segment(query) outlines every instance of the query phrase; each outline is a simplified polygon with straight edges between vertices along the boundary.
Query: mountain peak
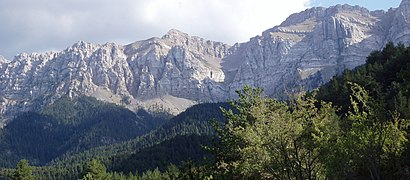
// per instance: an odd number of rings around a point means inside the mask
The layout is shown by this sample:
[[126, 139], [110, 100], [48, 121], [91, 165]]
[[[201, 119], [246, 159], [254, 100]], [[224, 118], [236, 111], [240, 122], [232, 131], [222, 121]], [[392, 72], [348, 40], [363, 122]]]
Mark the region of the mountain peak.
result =
[[85, 47], [91, 43], [88, 43], [84, 41], [80, 40], [82, 41], [79, 41], [72, 45], [72, 47], [77, 47], [78, 48]]
[[405, 8], [409, 6], [410, 6], [410, 0], [402, 0], [399, 6], [399, 8]]
[[410, 34], [407, 32], [410, 32], [410, 0], [402, 0], [398, 8], [394, 9], [395, 10], [395, 14], [393, 19], [391, 23], [392, 23], [392, 26], [389, 31], [389, 35], [393, 42], [400, 42], [404, 44], [406, 44], [410, 43]]
[[[401, 16], [406, 23], [410, 22], [410, 0], [402, 0], [402, 1], [397, 9], [396, 14], [396, 16]], [[403, 22], [402, 22], [400, 23], [405, 23]]]
[[77, 50], [86, 51], [92, 51], [96, 48], [100, 46], [100, 45], [87, 42], [83, 41], [79, 41], [77, 42], [67, 49], [68, 50], [72, 50], [79, 51]]
[[172, 37], [186, 37], [190, 36], [188, 34], [183, 32], [176, 29], [171, 29], [166, 33], [167, 34], [163, 36], [163, 38]]
[[[370, 11], [363, 7], [357, 6], [353, 6], [346, 4], [338, 4], [338, 5], [327, 7], [329, 8], [321, 7], [315, 7], [309, 8], [301, 12], [295, 13], [289, 16], [286, 20], [282, 22], [279, 26], [289, 26], [302, 23], [309, 19], [316, 18], [330, 17], [341, 13], [348, 14], [358, 14], [356, 13], [364, 14], [368, 14]], [[270, 31], [276, 27], [274, 27], [267, 31]]]
[[187, 34], [181, 31], [176, 29], [171, 29], [166, 33], [169, 34]]
[[4, 57], [0, 55], [0, 64], [3, 63], [7, 62], [7, 61]]

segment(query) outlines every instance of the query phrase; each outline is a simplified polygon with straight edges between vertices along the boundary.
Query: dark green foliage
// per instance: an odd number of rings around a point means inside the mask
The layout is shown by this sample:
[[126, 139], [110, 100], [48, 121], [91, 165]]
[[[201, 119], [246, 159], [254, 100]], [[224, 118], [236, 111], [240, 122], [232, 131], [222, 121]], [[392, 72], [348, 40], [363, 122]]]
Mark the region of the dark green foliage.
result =
[[187, 125], [194, 127], [196, 125], [204, 124], [209, 127], [210, 127], [211, 132], [213, 128], [209, 124], [211, 119], [216, 119], [222, 121], [226, 120], [225, 119], [222, 112], [219, 110], [222, 108], [226, 109], [230, 109], [231, 108], [229, 104], [230, 103], [203, 103], [205, 104], [201, 104], [195, 105], [189, 108], [185, 111], [179, 114], [168, 122], [161, 126], [162, 129], [177, 128], [176, 131], [179, 128], [187, 128]]
[[[344, 136], [349, 139], [349, 145], [348, 150], [355, 150], [350, 155], [340, 154], [341, 159], [334, 164], [339, 166], [346, 160], [350, 160], [356, 164], [351, 165], [350, 175], [363, 176], [370, 177], [376, 179], [398, 179], [404, 176], [408, 176], [407, 170], [410, 164], [410, 147], [408, 141], [410, 138], [410, 129], [408, 128], [410, 116], [410, 51], [410, 47], [405, 47], [400, 44], [396, 46], [392, 43], [388, 43], [384, 49], [371, 53], [365, 64], [350, 71], [346, 71], [339, 77], [335, 78], [327, 84], [319, 89], [318, 97], [323, 100], [330, 101], [342, 108], [339, 114], [345, 114], [342, 124], [344, 129], [348, 132]], [[356, 107], [348, 101], [355, 92], [351, 88], [353, 83], [363, 87], [369, 96], [365, 103], [361, 103]], [[361, 116], [366, 118], [358, 118], [346, 112], [358, 109], [362, 112]], [[344, 168], [334, 166], [339, 170]], [[403, 132], [406, 128], [408, 132]], [[360, 141], [367, 141], [358, 143]]]
[[0, 149], [1, 167], [12, 167], [20, 159], [24, 158], [29, 160], [36, 165], [43, 165], [64, 154], [70, 152], [80, 152], [95, 147], [113, 144], [129, 140], [138, 136], [146, 133], [163, 123], [165, 120], [151, 116], [142, 110], [137, 113], [144, 115], [139, 116], [125, 108], [113, 104], [105, 103], [98, 101], [94, 98], [82, 96], [71, 99], [66, 97], [63, 97], [39, 113], [33, 112], [26, 112], [19, 115], [4, 128], [0, 130]]
[[171, 164], [179, 165], [182, 162], [187, 161], [191, 161], [195, 163], [202, 163], [206, 159], [210, 160], [211, 156], [202, 148], [205, 146], [210, 146], [212, 139], [208, 136], [200, 136], [193, 134], [194, 135], [182, 136], [179, 135], [174, 138], [165, 141], [160, 144], [147, 148], [141, 150], [130, 156], [122, 162], [121, 161], [120, 165], [112, 169], [116, 171], [121, 171], [125, 173], [134, 172], [137, 170], [139, 172], [143, 172], [150, 169], [154, 169], [158, 167], [163, 172], [167, 166]]
[[45, 116], [32, 112], [27, 112], [18, 116], [2, 130], [2, 140], [0, 143], [0, 156], [2, 160], [0, 163], [2, 167], [11, 167], [21, 159], [24, 158], [28, 159], [35, 164], [42, 162], [48, 162], [53, 158], [64, 152], [64, 149], [60, 149], [62, 144], [68, 140], [68, 135], [72, 133], [69, 129], [65, 129], [62, 125], [57, 124], [51, 117]]
[[[375, 103], [364, 88], [354, 83], [348, 82], [349, 87], [352, 92], [349, 96], [351, 109], [340, 118], [331, 103], [320, 102], [313, 98], [316, 96], [293, 96], [287, 103], [263, 97], [260, 89], [254, 89], [247, 87], [238, 92], [239, 99], [234, 101], [231, 105], [239, 111], [224, 110], [224, 114], [227, 120], [222, 126], [216, 126], [219, 140], [211, 149], [216, 159], [215, 169], [211, 172], [216, 178], [241, 179], [341, 179], [351, 177], [355, 178], [388, 179], [401, 179], [406, 176], [405, 172], [408, 163], [403, 160], [403, 151], [408, 143], [408, 139], [406, 130], [408, 123], [408, 119], [402, 119], [397, 113], [388, 119], [381, 120], [378, 115], [372, 107]], [[350, 125], [343, 128], [338, 124], [344, 123]]]
[[403, 150], [405, 148], [404, 144], [408, 143], [405, 128], [407, 128], [406, 119], [400, 119], [398, 115], [393, 115], [389, 120], [380, 120], [369, 103], [371, 98], [365, 90], [357, 84], [349, 83], [353, 92], [350, 96], [352, 109], [348, 113], [343, 121], [347, 121], [350, 125], [342, 133], [335, 142], [331, 143], [331, 150], [327, 159], [327, 167], [328, 174], [332, 177], [345, 177], [353, 175], [357, 177], [368, 177], [374, 179], [388, 179], [394, 177], [394, 179], [399, 179], [404, 176], [399, 172], [405, 168], [400, 162]]
[[398, 111], [403, 118], [410, 118], [408, 111], [409, 106], [410, 90], [410, 48], [406, 48], [402, 45], [395, 46], [393, 43], [389, 43], [383, 50], [372, 52], [367, 59], [367, 63], [352, 70], [346, 70], [340, 77], [335, 77], [329, 82], [320, 88], [318, 94], [318, 99], [334, 103], [336, 105], [342, 108], [341, 114], [345, 113], [349, 110], [350, 104], [349, 96], [351, 93], [348, 82], [356, 83], [364, 88], [369, 94], [373, 98], [374, 102], [369, 102], [376, 111], [379, 112], [379, 117], [383, 119], [387, 119], [392, 115], [388, 113], [390, 112]]
[[155, 104], [151, 106], [146, 110], [152, 115], [152, 116], [164, 119], [169, 119], [173, 117], [173, 116], [174, 115], [170, 114], [171, 110], [163, 107], [162, 105]]
[[236, 113], [230, 110], [224, 110], [224, 114], [228, 121], [221, 126], [217, 126], [218, 136], [220, 140], [213, 149], [217, 161], [215, 174], [230, 179], [321, 179], [325, 177], [325, 168], [321, 158], [329, 153], [327, 148], [337, 137], [339, 132], [338, 127], [338, 117], [330, 104], [319, 101], [321, 108], [315, 107], [316, 100], [313, 98], [305, 98], [300, 95], [291, 98], [291, 102], [287, 103], [264, 97], [260, 89], [253, 89], [249, 87], [245, 87], [242, 91], [238, 91], [239, 99], [232, 102], [232, 106], [239, 111]]
[[[196, 105], [188, 109], [184, 112], [167, 121], [160, 127], [142, 136], [139, 136], [131, 140], [107, 146], [103, 146], [94, 148], [80, 152], [73, 152], [60, 156], [44, 167], [38, 167], [34, 172], [42, 177], [60, 177], [60, 179], [71, 179], [80, 178], [83, 171], [83, 165], [93, 159], [98, 159], [107, 166], [108, 171], [116, 170], [120, 171], [131, 172], [141, 168], [141, 172], [148, 167], [155, 167], [154, 164], [158, 165], [159, 169], [164, 170], [172, 161], [177, 165], [180, 161], [185, 161], [192, 160], [196, 163], [208, 156], [203, 150], [201, 146], [209, 144], [210, 139], [215, 132], [210, 124], [210, 119], [215, 119], [224, 120], [220, 107], [230, 108], [228, 103], [213, 103], [211, 104], [204, 104]], [[136, 162], [126, 164], [127, 160], [134, 161], [142, 161], [135, 164]], [[142, 117], [148, 114], [139, 112], [137, 113]], [[143, 156], [143, 155], [153, 152], [151, 156]], [[174, 155], [168, 152], [176, 152]], [[135, 166], [138, 169], [132, 170]]]
[[142, 122], [146, 124], [146, 129], [148, 129], [152, 130], [156, 128], [161, 126], [163, 124], [168, 120], [172, 118], [173, 116], [164, 112], [155, 112], [155, 114], [150, 113], [143, 109], [139, 109], [136, 111], [136, 115], [142, 120], [145, 120]]

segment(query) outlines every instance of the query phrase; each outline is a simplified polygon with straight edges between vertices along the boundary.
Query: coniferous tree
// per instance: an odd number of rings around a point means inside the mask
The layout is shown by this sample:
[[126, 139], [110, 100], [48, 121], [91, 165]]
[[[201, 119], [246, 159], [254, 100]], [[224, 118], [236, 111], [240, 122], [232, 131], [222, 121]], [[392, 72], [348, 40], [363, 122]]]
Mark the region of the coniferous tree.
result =
[[12, 177], [13, 180], [34, 180], [33, 171], [32, 167], [29, 164], [28, 160], [21, 160], [17, 165], [16, 169]]
[[92, 159], [87, 165], [85, 169], [84, 176], [83, 174], [83, 179], [92, 179], [99, 180], [108, 179], [108, 174], [107, 174], [105, 165], [103, 164], [99, 161], [95, 159]]

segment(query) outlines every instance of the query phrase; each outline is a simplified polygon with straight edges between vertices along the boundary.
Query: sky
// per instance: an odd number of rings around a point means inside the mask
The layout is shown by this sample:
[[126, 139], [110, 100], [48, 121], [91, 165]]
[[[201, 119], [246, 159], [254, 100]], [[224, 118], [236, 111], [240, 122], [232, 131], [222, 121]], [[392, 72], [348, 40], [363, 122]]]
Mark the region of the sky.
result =
[[160, 37], [171, 29], [177, 29], [192, 35], [198, 36], [211, 40], [223, 42], [232, 45], [237, 42], [246, 42], [252, 37], [259, 35], [265, 30], [280, 24], [291, 14], [305, 10], [306, 8], [320, 6], [327, 7], [337, 4], [345, 4], [358, 5], [368, 8], [369, 10], [382, 9], [386, 10], [391, 7], [398, 7], [401, 0], [277, 0], [35, 0], [0, 0], [0, 55], [11, 61], [15, 55], [23, 52], [30, 53], [35, 52], [42, 53], [48, 51], [60, 51], [81, 40], [92, 43], [102, 43], [112, 42], [123, 45], [153, 37]]

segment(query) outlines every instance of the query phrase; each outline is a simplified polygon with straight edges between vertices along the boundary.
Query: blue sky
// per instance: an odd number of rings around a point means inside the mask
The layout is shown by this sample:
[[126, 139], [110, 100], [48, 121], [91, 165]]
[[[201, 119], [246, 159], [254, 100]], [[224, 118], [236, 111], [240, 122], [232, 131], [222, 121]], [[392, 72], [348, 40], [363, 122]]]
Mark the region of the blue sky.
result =
[[386, 10], [390, 7], [398, 7], [401, 1], [402, 0], [312, 0], [311, 2], [313, 6], [322, 6], [327, 7], [332, 6], [338, 4], [343, 4], [358, 5], [364, 7], [365, 7], [370, 10], [377, 10], [381, 9]]
[[0, 54], [10, 60], [16, 55], [23, 52], [31, 53], [36, 52], [42, 53], [46, 51], [60, 51], [81, 40], [92, 43], [102, 43], [113, 42], [119, 44], [126, 44], [154, 37], [161, 37], [170, 29], [177, 29], [192, 35], [199, 36], [211, 40], [223, 42], [232, 45], [237, 42], [244, 42], [268, 29], [278, 25], [287, 18], [290, 14], [297, 13], [313, 6], [322, 6], [326, 7], [339, 4], [361, 5], [371, 10], [378, 9], [386, 10], [391, 7], [398, 7], [400, 0], [275, 0], [119, 0], [35, 0], [0, 0]]

